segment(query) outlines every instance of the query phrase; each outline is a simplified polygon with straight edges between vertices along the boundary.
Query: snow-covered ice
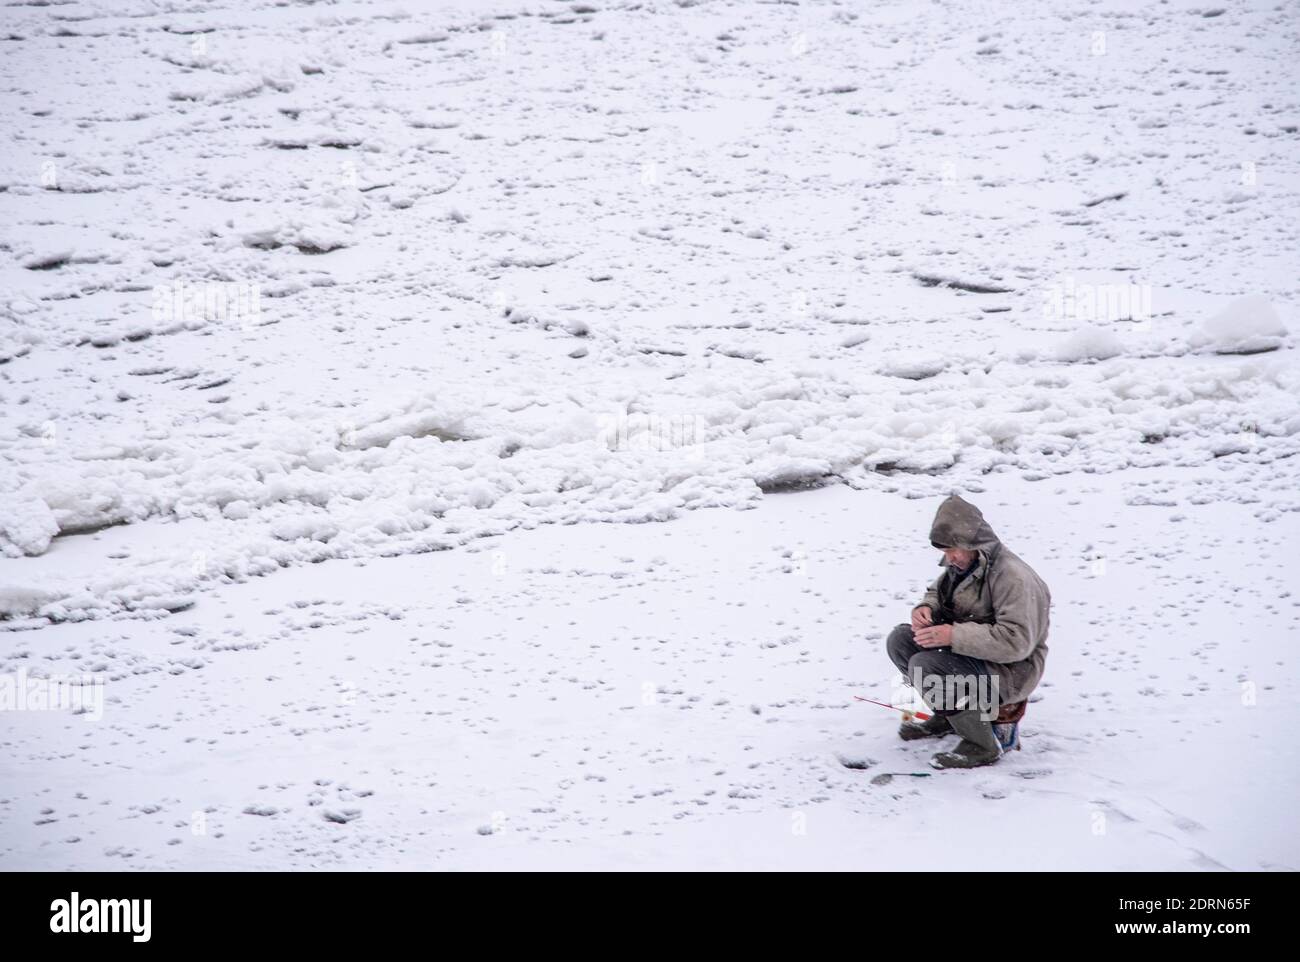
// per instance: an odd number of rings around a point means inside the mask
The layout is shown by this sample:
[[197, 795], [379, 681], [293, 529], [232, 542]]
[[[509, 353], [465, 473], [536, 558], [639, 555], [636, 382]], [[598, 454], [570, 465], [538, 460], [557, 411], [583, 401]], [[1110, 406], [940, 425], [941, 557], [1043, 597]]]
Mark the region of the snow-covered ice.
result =
[[[327, 6], [83, 0], [0, 13], [0, 673], [101, 678], [108, 698], [101, 721], [65, 712], [6, 712], [0, 778], [0, 867], [904, 867], [1031, 867], [1050, 849], [1059, 868], [1300, 867], [1300, 845], [1283, 806], [1297, 791], [1297, 605], [1285, 576], [1300, 530], [1300, 369], [1296, 362], [1300, 126], [1293, 12], [1262, 1], [1213, 10], [1190, 2], [794, 4], [449, 0], [407, 6], [351, 0]], [[939, 497], [957, 489], [982, 506], [1000, 535], [1047, 578], [1056, 600], [1046, 682], [1025, 723], [1024, 750], [984, 772], [911, 778], [931, 749], [898, 744], [887, 712], [851, 701], [892, 691], [882, 637], [906, 615], [935, 562], [924, 536]], [[979, 826], [981, 842], [954, 852], [932, 828], [955, 817]]]
[[1286, 728], [1294, 713], [1296, 597], [1273, 559], [1288, 550], [1286, 530], [1233, 502], [1129, 505], [1133, 493], [1159, 490], [1166, 472], [1039, 482], [1000, 477], [976, 494], [1008, 543], [1026, 551], [1057, 592], [1048, 675], [1022, 726], [1024, 748], [989, 769], [918, 777], [935, 745], [898, 742], [889, 711], [853, 701], [854, 693], [888, 700], [895, 688], [881, 645], [933, 572], [934, 553], [916, 534], [930, 523], [930, 502], [844, 487], [767, 497], [757, 511], [697, 511], [669, 524], [552, 526], [481, 540], [463, 550], [301, 567], [208, 594], [193, 610], [151, 622], [104, 620], [7, 635], [5, 669], [107, 678], [102, 722], [56, 712], [18, 712], [7, 721], [2, 859], [7, 867], [176, 868], [922, 868], [1046, 867], [1100, 869], [1295, 868], [1296, 747]]

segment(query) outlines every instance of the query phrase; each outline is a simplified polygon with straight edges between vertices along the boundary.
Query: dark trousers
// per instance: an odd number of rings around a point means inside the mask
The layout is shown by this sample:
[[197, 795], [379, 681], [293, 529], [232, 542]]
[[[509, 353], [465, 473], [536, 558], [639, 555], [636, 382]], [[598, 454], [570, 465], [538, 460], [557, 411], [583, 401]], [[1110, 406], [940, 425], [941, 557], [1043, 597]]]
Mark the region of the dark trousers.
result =
[[[936, 715], [949, 715], [962, 708], [979, 708], [996, 713], [998, 709], [997, 691], [993, 686], [996, 676], [984, 660], [954, 653], [949, 647], [926, 649], [916, 644], [910, 624], [900, 624], [892, 630], [887, 639], [887, 651], [892, 661], [909, 681]], [[977, 704], [971, 700], [972, 696], [982, 697], [992, 704]]]

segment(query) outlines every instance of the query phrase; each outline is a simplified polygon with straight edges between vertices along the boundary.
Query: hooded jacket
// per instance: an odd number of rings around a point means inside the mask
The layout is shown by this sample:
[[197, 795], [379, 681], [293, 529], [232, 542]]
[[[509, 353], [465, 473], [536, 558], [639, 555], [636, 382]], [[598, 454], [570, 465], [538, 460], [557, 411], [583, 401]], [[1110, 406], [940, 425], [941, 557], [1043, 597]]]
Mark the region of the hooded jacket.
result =
[[1046, 658], [1050, 603], [1050, 590], [1029, 565], [1004, 546], [975, 506], [953, 494], [938, 507], [931, 531], [931, 542], [937, 547], [953, 547], [976, 551], [978, 558], [974, 568], [962, 579], [950, 567], [930, 586], [920, 604], [931, 608], [935, 624], [952, 624], [952, 652], [985, 660], [999, 678], [999, 701], [1006, 704], [1025, 700], [1042, 678]]

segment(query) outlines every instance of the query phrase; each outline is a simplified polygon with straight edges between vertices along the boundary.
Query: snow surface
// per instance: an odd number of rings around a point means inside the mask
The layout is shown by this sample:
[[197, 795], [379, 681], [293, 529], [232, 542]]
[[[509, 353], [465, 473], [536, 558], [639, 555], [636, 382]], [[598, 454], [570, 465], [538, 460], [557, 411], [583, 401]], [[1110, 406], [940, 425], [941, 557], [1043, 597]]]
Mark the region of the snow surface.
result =
[[[1300, 867], [1300, 845], [1282, 804], [1296, 795], [1296, 605], [1284, 576], [1300, 527], [1300, 375], [1295, 350], [1300, 163], [1293, 10], [1260, 1], [1216, 10], [1189, 3], [855, 4], [456, 2], [291, 6], [105, 0], [3, 9], [0, 110], [0, 671], [88, 672], [108, 680], [104, 721], [42, 711], [7, 715], [0, 775], [0, 867], [512, 866], [999, 867], [1035, 865], [1138, 868]], [[924, 535], [939, 495], [964, 491], [1051, 584], [1056, 601], [1047, 682], [1025, 725], [1025, 750], [988, 771], [872, 783], [877, 772], [916, 769], [933, 748], [900, 745], [885, 712], [850, 699], [889, 696], [892, 671], [879, 646], [934, 571]], [[958, 852], [931, 828], [956, 816], [981, 830]], [[836, 755], [877, 762], [853, 772]]]

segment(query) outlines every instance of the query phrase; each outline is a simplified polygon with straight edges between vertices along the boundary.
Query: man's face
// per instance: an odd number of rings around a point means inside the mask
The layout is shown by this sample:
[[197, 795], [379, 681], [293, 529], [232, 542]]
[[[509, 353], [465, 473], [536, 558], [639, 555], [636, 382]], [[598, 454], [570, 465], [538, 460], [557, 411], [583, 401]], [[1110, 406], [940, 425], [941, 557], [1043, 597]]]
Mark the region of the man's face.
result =
[[972, 564], [978, 554], [973, 550], [958, 548], [942, 548], [945, 563], [960, 570], [964, 570]]

